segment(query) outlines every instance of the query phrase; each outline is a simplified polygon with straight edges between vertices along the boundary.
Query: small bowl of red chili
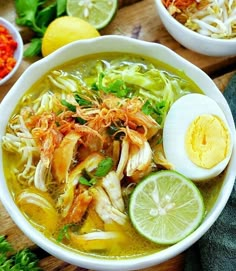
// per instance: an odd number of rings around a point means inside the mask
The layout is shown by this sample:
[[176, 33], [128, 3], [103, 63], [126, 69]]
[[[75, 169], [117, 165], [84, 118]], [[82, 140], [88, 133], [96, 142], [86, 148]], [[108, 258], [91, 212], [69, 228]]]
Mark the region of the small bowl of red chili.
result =
[[16, 28], [15, 26], [5, 19], [1, 17], [0, 18], [0, 85], [2, 85], [11, 78], [19, 67], [21, 63], [23, 55], [23, 42], [20, 34]]

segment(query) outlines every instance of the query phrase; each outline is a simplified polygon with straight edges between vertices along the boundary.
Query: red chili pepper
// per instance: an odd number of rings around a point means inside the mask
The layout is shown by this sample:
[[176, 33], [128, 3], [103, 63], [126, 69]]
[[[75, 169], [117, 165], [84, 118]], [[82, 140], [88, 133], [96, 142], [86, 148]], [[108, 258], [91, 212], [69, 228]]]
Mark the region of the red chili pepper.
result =
[[13, 38], [9, 32], [4, 26], [0, 25], [0, 79], [4, 78], [14, 67], [16, 63], [16, 59], [14, 57], [14, 53], [17, 47], [17, 43]]

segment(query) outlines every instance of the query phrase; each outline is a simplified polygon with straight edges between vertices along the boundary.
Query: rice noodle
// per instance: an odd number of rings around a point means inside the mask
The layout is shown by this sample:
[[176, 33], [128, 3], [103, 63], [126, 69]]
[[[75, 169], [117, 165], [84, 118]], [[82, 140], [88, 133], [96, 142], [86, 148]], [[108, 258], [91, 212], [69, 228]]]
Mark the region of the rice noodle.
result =
[[50, 214], [55, 214], [55, 210], [51, 203], [44, 197], [39, 194], [25, 190], [20, 194], [19, 194], [17, 198], [17, 202], [20, 204], [24, 204], [29, 203], [27, 204], [32, 204], [36, 205], [41, 208], [46, 212]]
[[12, 152], [17, 152], [20, 158], [18, 164], [19, 162], [19, 167], [23, 165], [23, 170], [16, 170], [16, 175], [20, 183], [26, 183], [31, 184], [34, 180], [35, 165], [33, 164], [34, 156], [39, 156], [39, 150], [37, 146], [36, 147], [36, 142], [32, 138], [32, 136], [26, 126], [23, 118], [21, 115], [17, 115], [14, 120], [14, 122], [9, 125], [10, 128], [13, 132], [13, 134], [8, 133], [2, 137], [2, 145], [5, 150]]

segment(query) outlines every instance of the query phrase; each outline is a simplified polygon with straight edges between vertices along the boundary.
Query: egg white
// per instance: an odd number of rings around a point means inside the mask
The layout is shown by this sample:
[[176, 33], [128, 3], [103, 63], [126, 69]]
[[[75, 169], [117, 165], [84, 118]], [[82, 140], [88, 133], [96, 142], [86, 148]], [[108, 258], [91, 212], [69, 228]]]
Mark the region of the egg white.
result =
[[[215, 101], [209, 97], [203, 94], [193, 93], [184, 96], [178, 99], [171, 107], [167, 115], [163, 129], [163, 147], [166, 158], [173, 166], [175, 170], [189, 178], [196, 181], [199, 181], [212, 178], [220, 174], [225, 168], [229, 162], [232, 151], [232, 135], [223, 111]], [[224, 123], [230, 134], [230, 148], [226, 158], [215, 166], [210, 169], [206, 169], [198, 166], [192, 162], [188, 156], [185, 146], [185, 137], [188, 129], [193, 120], [203, 114], [210, 114], [219, 117]]]

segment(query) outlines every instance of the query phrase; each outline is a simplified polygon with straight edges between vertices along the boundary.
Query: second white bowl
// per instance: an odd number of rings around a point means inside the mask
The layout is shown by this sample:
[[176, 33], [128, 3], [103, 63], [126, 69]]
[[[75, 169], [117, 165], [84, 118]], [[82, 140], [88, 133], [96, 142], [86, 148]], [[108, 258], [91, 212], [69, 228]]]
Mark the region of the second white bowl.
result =
[[236, 55], [236, 39], [220, 39], [204, 36], [198, 33], [191, 30], [179, 22], [172, 16], [170, 14], [163, 4], [161, 0], [155, 0], [158, 13], [163, 24], [171, 36], [177, 41], [185, 47], [191, 50], [199, 53], [204, 55], [213, 56], [231, 56]]

